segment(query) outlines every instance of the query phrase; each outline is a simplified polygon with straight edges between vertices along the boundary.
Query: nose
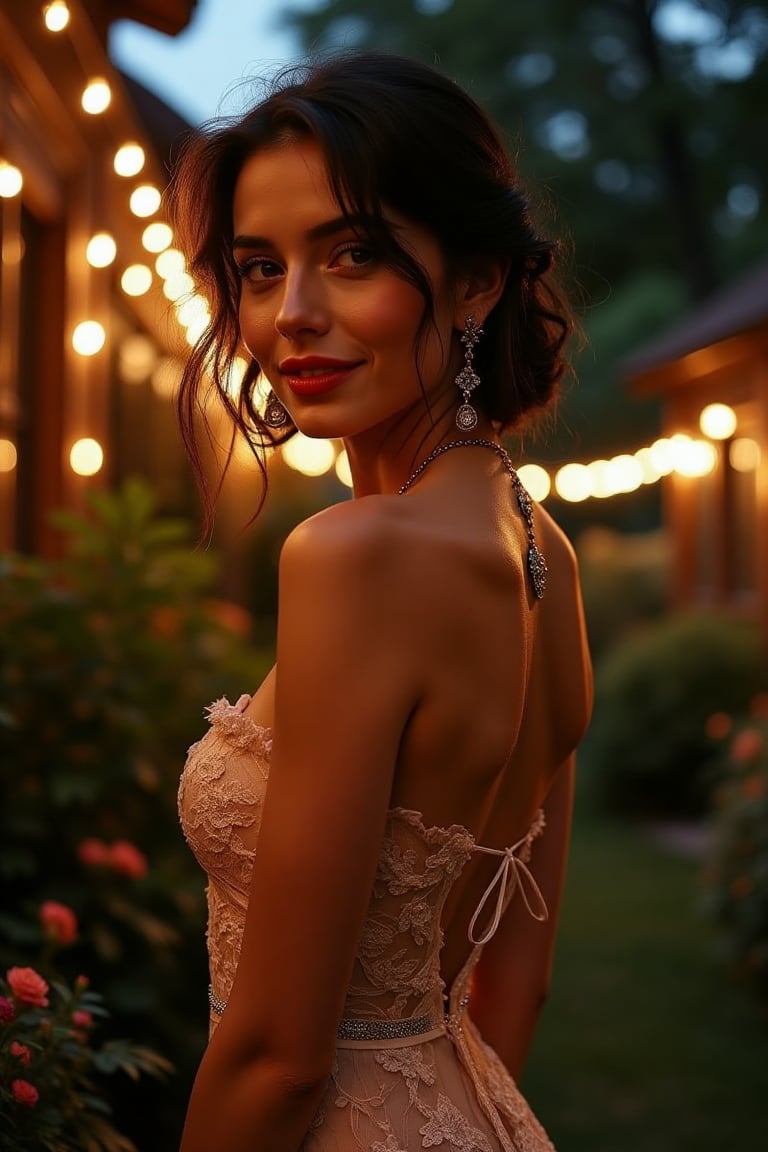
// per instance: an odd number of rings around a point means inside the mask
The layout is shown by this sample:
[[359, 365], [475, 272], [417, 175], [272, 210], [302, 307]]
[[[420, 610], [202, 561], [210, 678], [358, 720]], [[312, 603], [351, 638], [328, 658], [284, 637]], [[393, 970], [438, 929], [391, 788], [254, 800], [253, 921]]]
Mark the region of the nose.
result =
[[326, 297], [319, 277], [307, 269], [296, 269], [286, 274], [279, 308], [275, 318], [275, 327], [279, 334], [288, 339], [294, 339], [304, 332], [315, 334], [327, 331], [330, 321]]

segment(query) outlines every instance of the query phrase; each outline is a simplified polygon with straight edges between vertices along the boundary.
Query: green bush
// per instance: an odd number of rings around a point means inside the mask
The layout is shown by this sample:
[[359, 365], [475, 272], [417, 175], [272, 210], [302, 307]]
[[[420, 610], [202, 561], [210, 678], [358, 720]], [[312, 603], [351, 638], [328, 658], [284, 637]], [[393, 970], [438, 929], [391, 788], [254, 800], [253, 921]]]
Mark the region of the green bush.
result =
[[626, 639], [597, 666], [594, 718], [589, 740], [592, 769], [598, 798], [613, 812], [634, 817], [690, 816], [707, 811], [714, 778], [713, 748], [705, 732], [706, 719], [714, 712], [731, 712], [758, 690], [765, 676], [755, 629], [715, 614], [693, 613], [669, 618]]
[[581, 585], [591, 652], [596, 663], [628, 634], [665, 615], [667, 598], [668, 547], [663, 533], [621, 534], [601, 527], [588, 530], [580, 535], [577, 548]]
[[725, 746], [722, 758], [723, 778], [715, 793], [715, 837], [712, 852], [704, 873], [707, 888], [706, 907], [719, 928], [722, 954], [736, 975], [752, 983], [765, 999], [768, 994], [768, 697], [757, 697], [752, 716], [736, 724]]
[[250, 650], [246, 639], [222, 623], [223, 611], [207, 596], [217, 570], [211, 555], [191, 550], [185, 524], [155, 518], [150, 492], [137, 480], [115, 495], [94, 495], [86, 516], [57, 517], [68, 538], [68, 557], [58, 564], [12, 556], [0, 559], [0, 880], [7, 894], [0, 917], [0, 965], [20, 964], [29, 946], [29, 914], [45, 900], [58, 900], [74, 909], [85, 931], [67, 956], [71, 977], [85, 971], [110, 1005], [115, 1032], [138, 1037], [168, 1058], [180, 1072], [172, 1084], [143, 1089], [146, 1107], [138, 1109], [132, 1097], [120, 1123], [144, 1152], [175, 1146], [190, 1080], [204, 1043], [206, 1030], [203, 878], [179, 831], [175, 795], [187, 746], [204, 732], [204, 704], [222, 693], [237, 694], [258, 683], [267, 668], [267, 656]]

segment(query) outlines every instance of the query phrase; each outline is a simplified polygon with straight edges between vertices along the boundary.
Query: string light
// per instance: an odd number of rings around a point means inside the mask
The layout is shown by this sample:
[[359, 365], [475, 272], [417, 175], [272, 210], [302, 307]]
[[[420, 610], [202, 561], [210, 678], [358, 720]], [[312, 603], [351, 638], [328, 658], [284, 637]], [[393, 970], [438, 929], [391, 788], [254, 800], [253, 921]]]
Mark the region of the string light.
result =
[[82, 476], [92, 476], [99, 472], [103, 466], [104, 456], [101, 444], [93, 438], [83, 438], [78, 440], [72, 445], [69, 456], [70, 466], [75, 473]]
[[52, 2], [46, 5], [44, 9], [44, 21], [47, 29], [52, 32], [56, 33], [65, 29], [69, 23], [70, 19], [70, 12], [68, 7], [64, 0], [52, 0]]
[[3, 160], [0, 160], [0, 197], [8, 199], [12, 198], [19, 194], [23, 186], [23, 177], [21, 171], [15, 166]]
[[142, 241], [143, 247], [149, 252], [154, 253], [161, 253], [169, 247], [173, 240], [173, 232], [170, 226], [163, 222], [158, 221], [150, 224], [145, 228], [142, 237]]
[[168, 248], [159, 254], [155, 262], [155, 267], [159, 276], [164, 279], [168, 279], [186, 270], [186, 262], [182, 253], [174, 248]]
[[97, 268], [103, 268], [112, 264], [115, 259], [117, 251], [117, 245], [112, 235], [107, 232], [100, 232], [93, 235], [86, 246], [86, 259], [91, 266]]
[[98, 321], [88, 320], [78, 324], [72, 333], [72, 346], [76, 353], [83, 356], [91, 356], [97, 354], [104, 346], [106, 339], [106, 333], [104, 328]]
[[133, 177], [143, 170], [145, 162], [145, 153], [141, 145], [135, 142], [127, 142], [118, 149], [113, 160], [114, 171], [121, 177]]
[[12, 471], [16, 468], [17, 462], [17, 450], [13, 442], [3, 437], [0, 441], [0, 473], [7, 473]]
[[708, 405], [701, 411], [699, 419], [699, 426], [704, 435], [716, 440], [722, 440], [730, 438], [736, 430], [737, 424], [736, 412], [729, 406], [722, 403], [713, 403]]
[[84, 111], [90, 115], [98, 115], [104, 112], [110, 105], [112, 96], [111, 89], [106, 79], [102, 77], [96, 77], [89, 81], [81, 96], [81, 104]]
[[334, 446], [329, 440], [309, 438], [300, 433], [298, 433], [282, 447], [282, 455], [285, 462], [288, 466], [306, 476], [315, 477], [325, 474], [333, 466], [336, 454]]
[[342, 450], [337, 457], [335, 463], [335, 472], [337, 477], [342, 484], [348, 488], [352, 488], [353, 482], [348, 457], [346, 451]]
[[146, 184], [137, 187], [131, 194], [129, 203], [131, 211], [135, 216], [143, 218], [153, 215], [161, 205], [161, 193], [154, 185]]
[[754, 439], [746, 437], [741, 437], [733, 440], [729, 446], [729, 463], [734, 470], [740, 472], [747, 472], [756, 470], [759, 466], [761, 459], [761, 451], [759, 443]]
[[534, 500], [541, 502], [549, 495], [551, 488], [551, 480], [546, 470], [537, 464], [526, 464], [517, 469], [519, 478], [530, 495]]
[[184, 272], [180, 272], [166, 279], [163, 286], [163, 293], [170, 301], [175, 302], [192, 293], [194, 289], [194, 283], [191, 276]]
[[150, 268], [142, 264], [134, 264], [127, 267], [124, 271], [121, 278], [121, 286], [126, 295], [137, 297], [145, 294], [151, 286], [153, 277]]

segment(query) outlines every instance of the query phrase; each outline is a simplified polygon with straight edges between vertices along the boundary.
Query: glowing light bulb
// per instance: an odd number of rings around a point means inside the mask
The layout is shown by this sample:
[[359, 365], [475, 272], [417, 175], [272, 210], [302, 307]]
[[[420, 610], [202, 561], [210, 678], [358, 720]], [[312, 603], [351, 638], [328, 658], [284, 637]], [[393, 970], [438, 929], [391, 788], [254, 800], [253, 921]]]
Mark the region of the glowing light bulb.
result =
[[142, 218], [153, 215], [161, 205], [161, 193], [154, 185], [146, 184], [137, 187], [132, 193], [129, 201], [131, 212], [136, 216]]
[[674, 455], [671, 441], [667, 438], [659, 438], [649, 447], [649, 454], [651, 463], [661, 476], [669, 475], [674, 470]]
[[586, 465], [576, 463], [570, 463], [561, 467], [555, 475], [555, 488], [558, 495], [569, 502], [579, 502], [593, 495], [591, 475]]
[[186, 261], [182, 253], [174, 248], [168, 248], [159, 254], [155, 262], [155, 267], [158, 274], [164, 279], [168, 279], [186, 270]]
[[112, 264], [116, 256], [117, 250], [116, 243], [112, 235], [106, 232], [100, 232], [93, 235], [86, 246], [86, 258], [91, 267], [104, 268]]
[[167, 298], [173, 302], [178, 301], [194, 291], [194, 283], [191, 276], [184, 272], [180, 272], [165, 280], [163, 287], [163, 293]]
[[122, 177], [131, 177], [136, 175], [143, 169], [145, 162], [145, 151], [137, 142], [127, 142], [118, 149], [114, 156], [113, 165], [116, 174]]
[[142, 242], [143, 246], [148, 252], [155, 253], [160, 253], [169, 247], [173, 240], [173, 232], [171, 228], [168, 224], [158, 221], [150, 224], [145, 228], [142, 237]]
[[146, 293], [152, 285], [152, 273], [150, 268], [142, 264], [134, 264], [127, 267], [124, 271], [121, 278], [121, 286], [126, 295], [137, 297]]
[[288, 466], [304, 475], [314, 477], [325, 474], [333, 466], [335, 459], [335, 448], [329, 440], [309, 438], [298, 432], [294, 437], [283, 446], [282, 451], [283, 458]]
[[647, 484], [655, 483], [660, 479], [661, 473], [654, 462], [652, 452], [650, 447], [644, 447], [636, 450], [635, 457], [641, 470], [642, 476], [642, 483]]
[[97, 440], [90, 438], [82, 438], [75, 442], [71, 448], [69, 457], [71, 470], [80, 476], [89, 476], [94, 475], [100, 471], [103, 465], [104, 455], [102, 447]]
[[108, 81], [102, 77], [97, 77], [90, 80], [82, 94], [81, 103], [83, 110], [90, 115], [100, 115], [110, 106], [112, 95]]
[[106, 333], [104, 328], [98, 321], [88, 320], [78, 324], [72, 333], [72, 346], [76, 353], [83, 356], [91, 356], [97, 354], [104, 346], [106, 339]]
[[17, 463], [17, 449], [13, 442], [3, 437], [0, 441], [0, 473], [5, 473], [13, 471], [16, 467]]
[[541, 466], [534, 464], [525, 464], [516, 470], [519, 478], [534, 501], [542, 502], [549, 495], [551, 488], [551, 482], [548, 472]]
[[741, 437], [733, 440], [729, 446], [729, 461], [732, 468], [739, 472], [747, 472], [756, 470], [759, 466], [761, 459], [761, 449], [759, 444], [756, 440], [746, 437]]
[[730, 406], [720, 403], [713, 403], [708, 405], [700, 412], [699, 425], [702, 433], [712, 439], [721, 440], [730, 438], [736, 430], [737, 424], [736, 414]]
[[44, 21], [47, 29], [52, 32], [56, 33], [65, 29], [69, 23], [70, 19], [70, 12], [66, 3], [62, 0], [55, 0], [44, 7]]
[[0, 197], [7, 199], [12, 198], [19, 194], [23, 186], [23, 177], [21, 171], [15, 166], [5, 161], [0, 161]]
[[345, 450], [342, 450], [337, 457], [335, 463], [335, 468], [336, 476], [343, 485], [351, 489], [353, 486], [353, 482], [347, 454]]

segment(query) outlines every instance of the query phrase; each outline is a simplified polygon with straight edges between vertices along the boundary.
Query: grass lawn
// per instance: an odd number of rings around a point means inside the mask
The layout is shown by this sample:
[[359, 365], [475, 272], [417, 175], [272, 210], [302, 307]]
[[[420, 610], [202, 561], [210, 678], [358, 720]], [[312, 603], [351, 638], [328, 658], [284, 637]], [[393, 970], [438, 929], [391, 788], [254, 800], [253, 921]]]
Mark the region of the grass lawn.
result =
[[768, 1015], [745, 990], [735, 986], [715, 962], [712, 929], [699, 911], [699, 864], [662, 851], [642, 832], [592, 817], [587, 802], [579, 802], [557, 954], [554, 985], [521, 1086], [559, 1152], [732, 1152], [737, 1149], [768, 1149]]

